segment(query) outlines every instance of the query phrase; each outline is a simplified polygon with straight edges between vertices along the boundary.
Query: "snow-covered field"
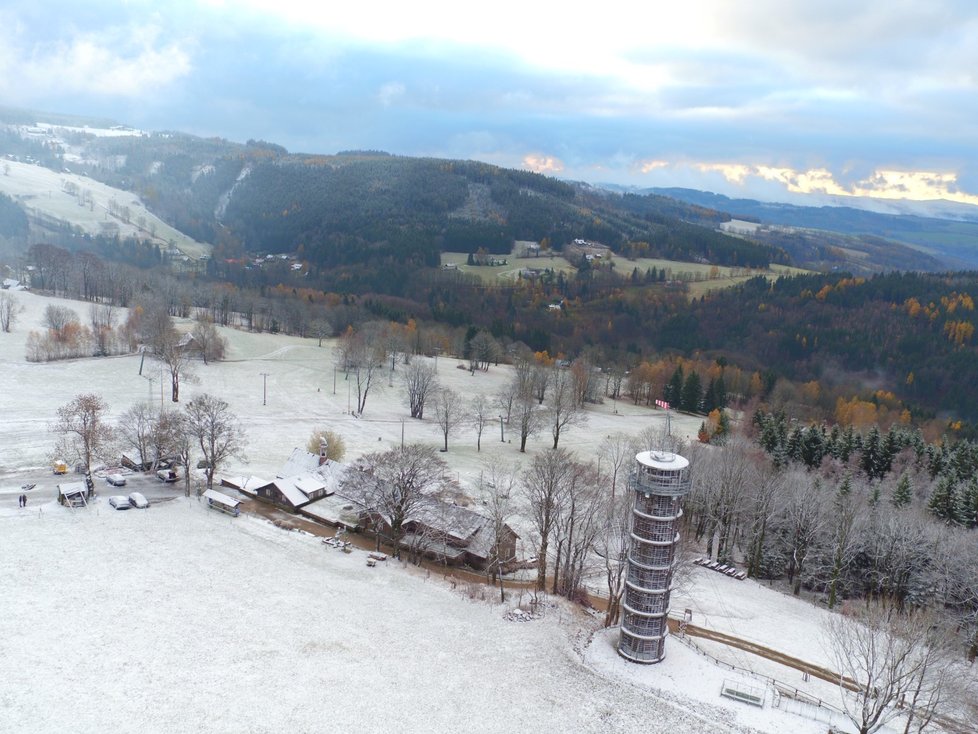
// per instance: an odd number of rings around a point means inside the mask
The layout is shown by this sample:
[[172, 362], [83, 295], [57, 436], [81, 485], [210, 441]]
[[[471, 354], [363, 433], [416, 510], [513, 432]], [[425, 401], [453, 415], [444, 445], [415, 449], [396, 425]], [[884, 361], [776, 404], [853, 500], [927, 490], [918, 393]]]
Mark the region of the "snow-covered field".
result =
[[[341, 372], [334, 372], [334, 341], [317, 347], [318, 340], [220, 329], [230, 342], [226, 361], [194, 367], [197, 382], [180, 385], [183, 402], [204, 391], [222, 397], [241, 420], [248, 435], [247, 463], [227, 467], [228, 473], [273, 476], [296, 446], [304, 446], [314, 429], [331, 428], [346, 440], [348, 461], [368, 452], [389, 449], [404, 440], [442, 445], [434, 420], [411, 420], [405, 394], [396, 374], [391, 380], [386, 373], [369, 395], [362, 419], [351, 417], [349, 407], [356, 407], [356, 388]], [[140, 355], [33, 364], [24, 361], [26, 336], [30, 330], [42, 330], [44, 309], [50, 302], [74, 308], [83, 324], [88, 321], [88, 304], [20, 292], [13, 294], [26, 308], [12, 333], [0, 333], [0, 358], [5, 420], [0, 423], [0, 481], [5, 473], [47, 469], [55, 437], [46, 430], [59, 408], [81, 392], [97, 392], [107, 400], [114, 415], [119, 415], [137, 401], [160, 401], [160, 368], [149, 358], [140, 377]], [[553, 443], [547, 430], [529, 440], [526, 455], [518, 451], [519, 438], [506, 429], [502, 443], [498, 423], [488, 426], [482, 437], [482, 452], [476, 450], [476, 435], [468, 428], [451, 437], [445, 458], [463, 485], [475, 483], [485, 462], [522, 464]], [[608, 400], [604, 405], [588, 407], [588, 424], [569, 428], [560, 445], [593, 459], [603, 436], [620, 431], [636, 435], [649, 425], [665, 428], [665, 412]], [[508, 366], [493, 367], [486, 373], [457, 369], [460, 361], [443, 356], [436, 361], [440, 382], [467, 397], [478, 391], [495, 393], [511, 376]], [[672, 432], [695, 436], [702, 419], [672, 414]], [[163, 403], [173, 406], [167, 391]]]
[[[559, 602], [537, 621], [509, 623], [503, 616], [519, 599], [503, 604], [468, 599], [465, 589], [392, 562], [367, 569], [364, 554], [327, 551], [314, 537], [283, 531], [253, 517], [227, 518], [181, 498], [144, 511], [113, 512], [101, 498], [93, 509], [73, 513], [51, 502], [20, 511], [3, 487], [50, 477], [51, 424], [57, 408], [81, 392], [99, 392], [117, 415], [137, 401], [160, 401], [160, 377], [148, 360], [141, 378], [138, 355], [32, 365], [23, 360], [27, 331], [40, 328], [47, 303], [73, 306], [84, 323], [87, 306], [21, 292], [13, 294], [26, 308], [12, 334], [0, 333], [0, 388], [4, 420], [0, 422], [0, 731], [32, 732], [79, 731], [311, 732], [337, 728], [372, 731], [761, 732], [824, 733], [827, 723], [768, 706], [761, 710], [719, 697], [720, 685], [737, 675], [671, 639], [664, 663], [644, 668], [616, 656], [614, 631], [600, 631], [587, 643], [598, 622]], [[440, 442], [432, 423], [411, 420], [398, 383], [370, 395], [363, 419], [351, 417], [343, 374], [333, 372], [332, 343], [319, 348], [315, 341], [225, 330], [230, 346], [227, 362], [196, 367], [199, 382], [182, 386], [183, 401], [202, 391], [220, 395], [241, 419], [249, 438], [248, 461], [229, 466], [227, 473], [272, 476], [295, 446], [304, 445], [313, 428], [331, 428], [346, 439], [349, 458], [409, 441]], [[812, 662], [826, 663], [818, 642], [820, 609], [757, 585], [696, 568], [689, 589], [674, 595], [673, 609], [692, 608], [695, 623], [752, 640]], [[472, 491], [485, 462], [525, 462], [550, 446], [549, 435], [531, 439], [525, 456], [494, 427], [483, 436], [483, 452], [476, 452], [474, 434], [459, 433], [444, 456], [463, 488]], [[664, 422], [664, 413], [617, 403], [588, 408], [588, 426], [572, 428], [560, 443], [590, 458], [601, 438], [615, 431], [635, 432]], [[712, 643], [700, 648], [723, 660], [797, 685], [820, 699], [837, 694], [833, 686], [817, 681], [803, 684], [800, 673]], [[437, 361], [441, 382], [465, 394], [495, 390], [510, 376], [505, 366], [472, 375], [444, 356]], [[700, 420], [673, 416], [673, 431], [693, 435]]]
[[[152, 239], [165, 247], [171, 240], [183, 253], [196, 257], [210, 252], [210, 246], [195, 241], [162, 221], [147, 209], [136, 194], [111, 187], [85, 176], [67, 172], [58, 173], [42, 166], [15, 161], [0, 160], [0, 192], [12, 197], [29, 209], [61, 221], [66, 221], [90, 234], [100, 234], [107, 223], [115, 223], [120, 235]], [[79, 196], [68, 193], [65, 189], [66, 182], [74, 185], [79, 191], [91, 196], [92, 206], [81, 206]], [[113, 200], [120, 207], [128, 207], [131, 216], [128, 223], [110, 213], [110, 204]], [[143, 226], [142, 230], [136, 225], [141, 222]]]
[[762, 711], [718, 697], [721, 681], [730, 676], [673, 641], [666, 662], [650, 668], [627, 664], [614, 653], [614, 637], [599, 633], [582, 660], [578, 652], [591, 620], [561, 603], [533, 622], [509, 622], [503, 616], [508, 607], [469, 599], [462, 586], [454, 589], [438, 576], [390, 562], [368, 569], [362, 551], [347, 555], [324, 547], [316, 537], [285, 532], [253, 517], [229, 518], [183, 498], [140, 511], [115, 512], [103, 504], [77, 515], [52, 503], [28, 513], [0, 515], [0, 729], [15, 732], [195, 731], [200, 732], [318, 732], [329, 730], [428, 732], [742, 732], [753, 726], [769, 732], [824, 733], [824, 725], [767, 708]]

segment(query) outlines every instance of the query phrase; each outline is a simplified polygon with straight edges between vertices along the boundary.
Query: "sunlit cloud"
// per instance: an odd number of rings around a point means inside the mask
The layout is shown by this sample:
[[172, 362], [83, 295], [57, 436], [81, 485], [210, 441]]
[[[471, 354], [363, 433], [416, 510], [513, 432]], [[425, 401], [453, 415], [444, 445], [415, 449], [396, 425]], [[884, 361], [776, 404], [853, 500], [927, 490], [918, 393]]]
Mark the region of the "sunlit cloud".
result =
[[523, 157], [523, 166], [530, 170], [538, 173], [551, 174], [555, 174], [564, 170], [563, 162], [558, 158], [531, 153]]
[[737, 184], [743, 184], [746, 179], [755, 172], [753, 167], [740, 164], [704, 163], [697, 163], [692, 166], [703, 173], [718, 172], [728, 181]]
[[668, 161], [662, 160], [648, 160], [644, 161], [641, 161], [638, 167], [640, 172], [644, 174], [659, 169], [667, 168], [670, 164]]
[[[721, 163], [693, 163], [691, 167], [703, 173], [717, 173], [730, 183], [747, 188], [753, 179], [778, 183], [786, 192], [796, 194], [814, 194], [845, 197], [868, 197], [881, 199], [923, 201], [942, 200], [974, 205], [978, 205], [978, 195], [967, 193], [958, 186], [958, 175], [953, 172], [878, 170], [866, 177], [848, 184], [840, 182], [832, 171], [825, 168], [815, 168], [803, 170], [775, 166]], [[643, 167], [641, 172], [646, 173], [664, 166], [656, 165], [647, 169]], [[677, 168], [686, 164], [676, 164]]]

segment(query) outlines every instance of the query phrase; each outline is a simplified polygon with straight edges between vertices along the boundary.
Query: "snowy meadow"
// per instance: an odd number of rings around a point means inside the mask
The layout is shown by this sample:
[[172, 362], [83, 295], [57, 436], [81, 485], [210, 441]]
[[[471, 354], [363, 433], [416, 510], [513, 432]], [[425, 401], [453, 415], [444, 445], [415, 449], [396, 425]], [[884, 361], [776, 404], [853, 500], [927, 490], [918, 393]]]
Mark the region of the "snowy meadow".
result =
[[[21, 732], [101, 731], [308, 732], [339, 729], [416, 732], [770, 732], [825, 733], [826, 719], [787, 712], [788, 706], [757, 708], [719, 697], [724, 680], [759, 686], [758, 679], [724, 668], [672, 638], [665, 662], [644, 668], [617, 657], [615, 630], [601, 630], [600, 619], [560, 599], [546, 601], [541, 618], [514, 622], [508, 613], [529, 599], [515, 590], [504, 605], [478, 587], [450, 582], [439, 574], [391, 561], [367, 568], [364, 552], [338, 553], [306, 533], [285, 531], [253, 515], [230, 519], [186, 498], [157, 503], [147, 511], [115, 512], [101, 497], [90, 509], [73, 512], [47, 500], [20, 510], [13, 500], [23, 482], [48, 482], [55, 438], [49, 429], [58, 408], [83, 391], [102, 395], [115, 417], [138, 401], [161, 404], [161, 376], [157, 365], [136, 355], [35, 364], [23, 359], [28, 331], [42, 329], [44, 309], [51, 303], [73, 307], [84, 323], [87, 305], [18, 291], [15, 296], [24, 309], [11, 333], [0, 333], [0, 389], [4, 416], [0, 432], [0, 730]], [[345, 439], [348, 459], [408, 442], [442, 443], [435, 422], [412, 420], [396, 373], [371, 395], [360, 419], [350, 414], [351, 385], [337, 369], [333, 342], [221, 329], [229, 344], [225, 361], [194, 366], [194, 380], [181, 386], [181, 402], [206, 392], [223, 398], [242, 422], [248, 439], [247, 459], [224, 468], [225, 473], [273, 476], [295, 446], [304, 446], [314, 429], [330, 429]], [[673, 610], [691, 609], [695, 622], [818, 662], [819, 609], [756, 584], [696, 568], [687, 589], [673, 596]], [[530, 439], [526, 455], [518, 452], [518, 438], [494, 425], [483, 435], [481, 452], [470, 429], [459, 430], [443, 455], [455, 479], [478, 507], [478, 477], [489, 465], [524, 464], [552, 443], [547, 432]], [[617, 431], [636, 435], [650, 426], [664, 427], [664, 412], [608, 402], [587, 408], [587, 423], [562, 435], [561, 446], [591, 460], [601, 439]], [[471, 373], [454, 358], [437, 359], [439, 382], [465, 395], [496, 392], [510, 377], [505, 365]], [[735, 665], [803, 687], [817, 698], [838, 695], [831, 683], [802, 681], [800, 672], [706, 643], [700, 649]], [[672, 431], [694, 436], [701, 420], [672, 415]]]

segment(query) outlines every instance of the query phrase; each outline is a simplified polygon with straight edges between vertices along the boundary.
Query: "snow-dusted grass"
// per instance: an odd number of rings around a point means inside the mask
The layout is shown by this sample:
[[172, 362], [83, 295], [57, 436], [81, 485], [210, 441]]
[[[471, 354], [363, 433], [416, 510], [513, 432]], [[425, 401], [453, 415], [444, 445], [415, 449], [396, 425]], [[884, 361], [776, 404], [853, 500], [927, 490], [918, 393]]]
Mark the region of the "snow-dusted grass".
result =
[[[230, 343], [226, 362], [195, 365], [196, 384], [184, 382], [181, 387], [182, 403], [203, 391], [223, 397], [241, 420], [249, 439], [247, 462], [227, 467], [229, 473], [273, 476], [295, 446], [303, 446], [315, 428], [331, 428], [346, 440], [348, 459], [401, 444], [402, 430], [406, 442], [442, 443], [433, 420], [411, 420], [398, 370], [392, 378], [386, 371], [370, 393], [362, 419], [349, 415], [348, 406], [356, 407], [356, 386], [333, 368], [335, 341], [326, 341], [321, 349], [316, 340], [220, 329]], [[13, 294], [26, 308], [11, 334], [0, 333], [0, 360], [5, 420], [0, 423], [0, 474], [46, 469], [54, 438], [47, 430], [59, 407], [81, 392], [96, 392], [106, 399], [116, 416], [138, 401], [160, 403], [160, 369], [149, 357], [140, 376], [138, 355], [37, 364], [24, 361], [27, 332], [43, 329], [43, 311], [49, 303], [72, 307], [84, 324], [88, 319], [88, 304], [20, 292]], [[519, 437], [506, 428], [502, 443], [498, 422], [487, 427], [482, 437], [482, 452], [477, 452], [475, 434], [466, 428], [449, 440], [449, 452], [442, 456], [465, 488], [473, 487], [485, 462], [525, 464], [536, 452], [548, 450], [552, 440], [547, 430], [529, 440], [526, 455], [518, 451]], [[586, 458], [596, 458], [601, 438], [616, 431], [637, 434], [648, 426], [665, 427], [665, 412], [608, 400], [602, 405], [587, 407], [588, 424], [567, 429], [560, 444]], [[460, 360], [442, 356], [437, 359], [439, 382], [468, 397], [479, 391], [494, 393], [511, 377], [509, 366], [492, 366], [487, 373], [457, 369]], [[702, 419], [672, 414], [672, 431], [694, 436]], [[172, 407], [167, 384], [163, 403]], [[261, 373], [268, 373], [266, 390]]]
[[[160, 371], [148, 360], [140, 377], [138, 355], [31, 365], [23, 360], [27, 331], [41, 328], [46, 304], [69, 305], [86, 321], [87, 305], [20, 292], [13, 295], [26, 307], [12, 334], [0, 334], [0, 381], [4, 418], [0, 423], [0, 486], [9, 485], [0, 514], [0, 731], [320, 731], [339, 727], [373, 731], [733, 732], [746, 730], [822, 734], [825, 723], [720, 699], [720, 683], [736, 676], [672, 640], [664, 663], [647, 667], [627, 663], [615, 654], [615, 632], [599, 632], [590, 645], [584, 644], [593, 622], [567, 606], [554, 607], [541, 621], [505, 622], [506, 607], [466, 599], [461, 590], [392, 563], [368, 569], [363, 555], [326, 551], [315, 539], [274, 528], [250, 516], [231, 520], [183, 499], [142, 511], [112, 512], [104, 502], [74, 514], [52, 503], [22, 511], [12, 507], [18, 484], [48, 475], [54, 436], [47, 430], [58, 408], [83, 391], [102, 394], [116, 416], [136, 401], [160, 402]], [[248, 460], [227, 466], [227, 473], [273, 476], [294, 447], [303, 445], [314, 428], [330, 428], [345, 437], [349, 458], [398, 445], [402, 440], [440, 442], [432, 423], [411, 420], [398, 383], [371, 393], [363, 419], [349, 416], [344, 375], [333, 372], [333, 343], [223, 330], [230, 343], [227, 361], [195, 368], [200, 382], [183, 384], [182, 402], [203, 391], [227, 399], [249, 437]], [[696, 568], [690, 589], [674, 594], [673, 610], [693, 609], [693, 621], [822, 664], [817, 617], [826, 612], [760, 586]], [[526, 456], [499, 438], [498, 425], [485, 432], [481, 454], [470, 432], [453, 438], [445, 458], [463, 489], [473, 494], [483, 462], [524, 463], [551, 445], [546, 435], [531, 439]], [[561, 444], [590, 459], [604, 435], [664, 424], [664, 413], [611, 402], [588, 408], [589, 424], [568, 431]], [[493, 392], [510, 377], [506, 366], [473, 375], [443, 356], [437, 363], [442, 383], [468, 396], [479, 390]], [[718, 645], [704, 644], [704, 650], [727, 662], [790, 682], [801, 674]], [[673, 415], [673, 430], [692, 435], [700, 420]], [[813, 683], [812, 696], [829, 697], [832, 687]], [[267, 376], [267, 405], [263, 405], [263, 371]]]
[[[103, 505], [75, 514], [52, 503], [29, 514], [0, 516], [0, 599], [0, 717], [5, 731], [34, 732], [77, 731], [309, 732], [331, 730], [427, 732], [740, 732], [765, 720], [746, 706], [719, 703], [717, 675], [711, 665], [674, 644], [666, 663], [654, 670], [626, 664], [615, 656], [607, 635], [598, 638], [585, 665], [571, 646], [583, 618], [571, 607], [557, 606], [532, 623], [504, 621], [505, 606], [470, 599], [437, 577], [392, 561], [367, 569], [362, 551], [348, 555], [324, 548], [316, 537], [284, 532], [252, 517], [228, 518], [182, 498], [144, 511], [114, 512]], [[786, 731], [786, 719], [768, 718], [767, 731]], [[791, 720], [790, 728], [801, 733], [821, 731]], [[695, 703], [692, 696], [717, 700], [711, 706]]]
[[[0, 192], [12, 197], [29, 209], [71, 224], [90, 234], [99, 234], [107, 223], [115, 223], [121, 236], [133, 236], [154, 240], [164, 247], [171, 241], [185, 254], [197, 257], [210, 252], [210, 246], [197, 242], [164, 222], [147, 210], [136, 194], [111, 187], [85, 176], [67, 172], [55, 172], [39, 165], [3, 160], [0, 164]], [[90, 194], [94, 207], [80, 205], [78, 196], [72, 195], [63, 190], [66, 182], [74, 184], [78, 190]], [[130, 214], [129, 223], [109, 213], [112, 200], [120, 207], [128, 207]], [[146, 229], [140, 230], [137, 224], [142, 217]], [[155, 232], [155, 239], [150, 232], [151, 226]]]

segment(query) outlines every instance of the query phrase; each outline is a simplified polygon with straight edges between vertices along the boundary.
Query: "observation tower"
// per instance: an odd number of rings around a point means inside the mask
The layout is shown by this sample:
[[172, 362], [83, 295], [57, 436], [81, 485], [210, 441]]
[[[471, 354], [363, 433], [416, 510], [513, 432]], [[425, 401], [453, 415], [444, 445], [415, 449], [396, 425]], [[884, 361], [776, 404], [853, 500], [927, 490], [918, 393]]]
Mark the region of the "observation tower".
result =
[[628, 555], [626, 583], [622, 608], [622, 621], [618, 651], [621, 656], [633, 662], [648, 664], [661, 661], [665, 655], [664, 647], [668, 629], [669, 600], [679, 541], [678, 523], [682, 516], [681, 499], [690, 491], [689, 460], [672, 452], [646, 451], [636, 455], [636, 464], [628, 480], [628, 486], [634, 493], [631, 539], [631, 548]]

